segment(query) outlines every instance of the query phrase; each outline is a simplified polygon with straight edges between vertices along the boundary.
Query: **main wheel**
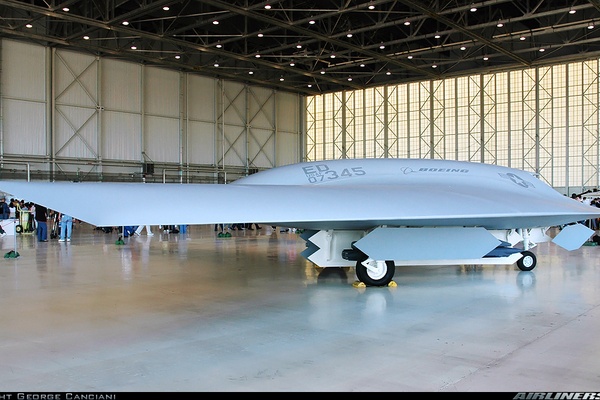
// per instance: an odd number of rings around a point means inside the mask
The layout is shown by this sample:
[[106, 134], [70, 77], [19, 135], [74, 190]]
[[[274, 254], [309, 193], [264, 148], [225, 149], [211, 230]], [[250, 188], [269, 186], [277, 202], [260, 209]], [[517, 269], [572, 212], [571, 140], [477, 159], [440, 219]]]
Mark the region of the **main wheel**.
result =
[[16, 233], [22, 233], [23, 231], [23, 226], [21, 225], [16, 225], [15, 229]]
[[524, 251], [520, 253], [524, 256], [517, 261], [517, 265], [520, 270], [523, 271], [530, 271], [534, 269], [536, 265], [537, 262], [536, 257], [534, 253], [530, 251]]
[[363, 265], [359, 259], [356, 264], [356, 272], [357, 278], [367, 286], [385, 286], [390, 283], [395, 273], [395, 266], [394, 261], [387, 260], [383, 263], [377, 264], [373, 263], [373, 266], [377, 265], [377, 267], [373, 269], [369, 269]]

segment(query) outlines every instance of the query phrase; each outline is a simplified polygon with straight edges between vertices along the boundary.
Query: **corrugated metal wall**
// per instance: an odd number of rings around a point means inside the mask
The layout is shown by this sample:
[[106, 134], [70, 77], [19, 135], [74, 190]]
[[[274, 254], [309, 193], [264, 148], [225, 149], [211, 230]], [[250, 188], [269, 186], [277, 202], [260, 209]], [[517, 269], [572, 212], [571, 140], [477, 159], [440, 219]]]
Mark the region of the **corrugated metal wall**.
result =
[[[302, 119], [306, 101], [299, 95], [126, 62], [3, 39], [0, 64], [1, 83], [0, 90], [0, 173], [2, 179], [97, 180], [137, 181], [202, 182], [231, 181], [254, 171], [302, 161], [304, 156]], [[147, 173], [154, 166], [154, 174]]]

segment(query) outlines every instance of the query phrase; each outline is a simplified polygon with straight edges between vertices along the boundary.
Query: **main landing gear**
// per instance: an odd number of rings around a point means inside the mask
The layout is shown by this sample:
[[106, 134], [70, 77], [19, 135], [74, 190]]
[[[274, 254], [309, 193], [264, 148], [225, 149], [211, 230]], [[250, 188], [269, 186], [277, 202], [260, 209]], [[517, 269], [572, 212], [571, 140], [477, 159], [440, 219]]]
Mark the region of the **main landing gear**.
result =
[[358, 279], [366, 285], [369, 286], [386, 286], [390, 284], [395, 273], [395, 262], [390, 260], [384, 261], [377, 261], [369, 258], [363, 261], [357, 260], [355, 270]]
[[[333, 230], [305, 231], [300, 236], [307, 241], [307, 249], [300, 254], [321, 268], [332, 267], [348, 267], [355, 266], [355, 273], [362, 286], [392, 286], [396, 266], [443, 265], [507, 265], [516, 264], [521, 271], [532, 271], [536, 266], [537, 261], [535, 254], [529, 250], [532, 242], [548, 241], [549, 237], [545, 233], [545, 229], [516, 231], [512, 230], [488, 231], [483, 228], [452, 227], [397, 228], [391, 227], [379, 227], [369, 231], [349, 230]], [[413, 244], [427, 241], [436, 242], [437, 246], [425, 254]], [[521, 241], [524, 243], [522, 249], [513, 246]]]

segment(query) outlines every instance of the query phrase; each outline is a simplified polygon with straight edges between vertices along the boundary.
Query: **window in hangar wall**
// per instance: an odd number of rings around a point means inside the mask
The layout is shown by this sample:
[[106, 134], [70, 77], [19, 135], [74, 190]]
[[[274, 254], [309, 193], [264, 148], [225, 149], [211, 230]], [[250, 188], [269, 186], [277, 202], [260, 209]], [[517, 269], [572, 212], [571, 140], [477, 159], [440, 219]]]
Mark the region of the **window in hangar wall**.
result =
[[567, 192], [600, 186], [598, 173], [599, 157], [599, 60], [588, 61], [491, 74], [474, 75], [434, 81], [429, 81], [324, 94], [307, 98], [307, 161], [346, 158], [432, 158], [482, 162], [518, 168], [535, 173], [552, 186]]

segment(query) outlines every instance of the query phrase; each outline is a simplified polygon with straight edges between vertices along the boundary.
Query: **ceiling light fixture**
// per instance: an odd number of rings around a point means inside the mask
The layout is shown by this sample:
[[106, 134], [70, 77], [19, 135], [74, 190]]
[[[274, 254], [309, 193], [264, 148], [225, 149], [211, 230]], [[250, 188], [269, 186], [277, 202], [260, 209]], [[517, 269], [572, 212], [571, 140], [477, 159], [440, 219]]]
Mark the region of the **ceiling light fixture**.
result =
[[439, 39], [441, 38], [441, 35], [440, 34], [436, 34], [434, 37], [434, 38]]
[[352, 81], [353, 79], [350, 75], [347, 79], [348, 81]]
[[470, 11], [472, 12], [476, 12], [477, 10], [478, 9], [474, 6], [476, 5], [471, 5]]
[[527, 39], [526, 38], [524, 35], [521, 35], [519, 39], [519, 40], [523, 41]]
[[544, 48], [540, 48], [539, 50], [540, 52], [544, 52], [546, 50]]
[[285, 80], [283, 79], [285, 78], [281, 77], [280, 76], [279, 81], [283, 82]]
[[322, 75], [325, 74], [325, 70], [323, 68], [320, 72]]
[[308, 84], [307, 87], [311, 88], [312, 86], [312, 84]]
[[182, 57], [180, 55], [176, 55], [175, 58], [175, 59], [179, 59]]
[[219, 42], [216, 44], [216, 48], [222, 48], [223, 47], [221, 43]]
[[330, 59], [331, 57], [332, 59], [336, 57], [337, 56], [333, 53], [330, 55]]
[[295, 67], [295, 62], [293, 61], [291, 61], [289, 65], [293, 67], [294, 65]]
[[297, 43], [296, 48], [301, 49], [302, 48], [302, 44], [301, 43]]
[[62, 11], [67, 12], [71, 11], [70, 10], [68, 7], [64, 7], [63, 6]]
[[409, 26], [411, 23], [409, 20], [406, 20], [406, 22], [405, 20], [403, 24], [406, 26]]
[[255, 73], [252, 71], [247, 72], [250, 74], [248, 75], [252, 75]]
[[461, 46], [460, 49], [461, 51], [465, 51], [466, 49], [466, 47], [465, 46]]
[[488, 56], [484, 56], [483, 59], [485, 61], [489, 60], [489, 57]]
[[31, 28], [34, 26], [32, 24], [28, 23], [25, 25], [27, 28]]
[[212, 65], [215, 67], [219, 67], [219, 63], [217, 62], [216, 62]]
[[312, 25], [316, 23], [317, 22], [313, 19], [311, 19], [310, 21], [309, 19], [309, 24]]
[[572, 8], [569, 10], [569, 14], [575, 14], [576, 12], [576, 10]]
[[214, 25], [218, 25], [219, 23], [219, 21], [217, 20], [213, 20], [212, 23]]
[[433, 63], [432, 68], [437, 68], [437, 66], [438, 65], [434, 64]]
[[260, 32], [256, 35], [261, 38], [265, 35], [261, 32]]
[[266, 4], [264, 7], [265, 9], [270, 10], [271, 9], [271, 5], [270, 4]]
[[362, 62], [360, 65], [361, 68], [364, 68], [365, 66], [364, 62], [363, 64]]
[[379, 49], [383, 49], [381, 50], [385, 49], [385, 46], [382, 42], [379, 47]]
[[412, 55], [408, 55], [407, 58], [409, 59], [413, 59], [413, 56]]
[[500, 28], [504, 26], [504, 23], [500, 21], [499, 21], [496, 26]]
[[348, 32], [346, 36], [349, 38], [351, 38], [353, 36], [352, 32]]
[[594, 21], [591, 21], [588, 26], [587, 28], [590, 29], [594, 29], [595, 27]]
[[122, 25], [127, 26], [129, 25], [129, 22], [128, 21], [124, 21], [123, 20]]
[[132, 50], [137, 50], [137, 46], [135, 45], [133, 45], [129, 48]]
[[170, 7], [168, 6], [164, 6], [162, 9], [165, 11], [169, 11], [170, 9]]
[[374, 10], [375, 8], [375, 6], [372, 1], [369, 3], [368, 9], [370, 10]]
[[259, 58], [262, 56], [260, 54], [256, 54], [255, 57], [255, 58]]
[[391, 75], [391, 71], [388, 70], [386, 73], [386, 75], [390, 76]]
[[89, 40], [90, 38], [90, 37], [86, 35], [84, 36], [83, 37], [84, 40]]

